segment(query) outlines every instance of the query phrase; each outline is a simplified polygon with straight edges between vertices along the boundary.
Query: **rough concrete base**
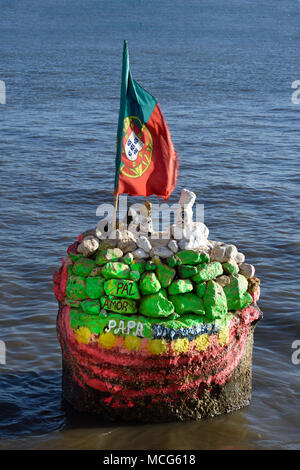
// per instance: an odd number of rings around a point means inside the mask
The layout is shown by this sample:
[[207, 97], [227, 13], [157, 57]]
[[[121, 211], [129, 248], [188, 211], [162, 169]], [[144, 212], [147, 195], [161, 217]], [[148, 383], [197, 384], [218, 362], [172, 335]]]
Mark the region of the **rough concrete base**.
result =
[[182, 421], [191, 419], [198, 420], [234, 411], [249, 405], [251, 397], [252, 381], [252, 358], [254, 326], [252, 326], [247, 337], [244, 353], [232, 376], [224, 386], [214, 385], [206, 385], [199, 391], [197, 399], [187, 397], [184, 392], [178, 401], [171, 403], [151, 404], [145, 396], [131, 408], [110, 408], [104, 401], [107, 395], [89, 387], [82, 388], [73, 377], [70, 369], [64, 360], [63, 365], [63, 398], [78, 411], [100, 415], [103, 420], [110, 421], [142, 422], [149, 423], [172, 421]]

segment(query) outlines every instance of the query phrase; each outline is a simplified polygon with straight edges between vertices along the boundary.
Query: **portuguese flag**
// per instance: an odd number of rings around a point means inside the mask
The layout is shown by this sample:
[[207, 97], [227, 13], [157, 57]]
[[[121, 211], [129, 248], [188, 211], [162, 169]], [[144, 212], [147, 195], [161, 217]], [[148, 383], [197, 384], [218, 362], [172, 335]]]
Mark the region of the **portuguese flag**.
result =
[[173, 146], [168, 128], [156, 99], [137, 83], [132, 77], [129, 66], [129, 58], [127, 42], [124, 40], [121, 91], [117, 141], [115, 180], [115, 195], [125, 193], [135, 196], [149, 196], [153, 194], [168, 200], [176, 185], [178, 163], [176, 154]]

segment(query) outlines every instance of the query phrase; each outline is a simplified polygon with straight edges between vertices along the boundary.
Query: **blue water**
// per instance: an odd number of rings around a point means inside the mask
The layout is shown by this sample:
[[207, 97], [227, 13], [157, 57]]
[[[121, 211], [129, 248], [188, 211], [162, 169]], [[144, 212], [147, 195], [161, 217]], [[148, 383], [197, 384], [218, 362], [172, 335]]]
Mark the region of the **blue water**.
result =
[[[299, 155], [300, 105], [292, 103], [292, 82], [299, 79], [300, 3], [296, 0], [245, 0], [159, 1], [43, 0], [0, 0], [0, 79], [6, 83], [6, 105], [0, 105], [1, 195], [1, 294], [0, 339], [6, 343], [6, 364], [0, 366], [0, 448], [131, 449], [184, 449], [271, 448], [300, 449], [299, 415], [300, 366], [291, 361], [293, 341], [300, 340], [299, 313]], [[112, 202], [115, 146], [119, 99], [123, 39], [128, 39], [132, 72], [135, 79], [158, 99], [169, 126], [174, 144], [180, 156], [180, 171], [177, 187], [169, 202], [176, 203], [183, 186], [197, 193], [197, 202], [205, 204], [205, 222], [210, 229], [210, 238], [235, 243], [255, 267], [262, 283], [260, 306], [265, 319], [257, 326], [254, 351], [253, 399], [249, 408], [209, 421], [139, 426], [106, 426], [98, 420], [69, 416], [61, 406], [61, 357], [55, 329], [57, 306], [53, 295], [51, 278], [68, 246], [81, 232], [97, 224], [96, 209], [101, 202]]]

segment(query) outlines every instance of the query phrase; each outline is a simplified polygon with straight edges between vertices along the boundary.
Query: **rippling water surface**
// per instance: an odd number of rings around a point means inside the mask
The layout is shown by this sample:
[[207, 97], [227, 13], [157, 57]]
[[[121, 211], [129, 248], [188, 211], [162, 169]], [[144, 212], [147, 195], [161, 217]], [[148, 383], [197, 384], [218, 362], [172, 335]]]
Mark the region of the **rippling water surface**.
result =
[[[299, 313], [299, 150], [300, 105], [291, 103], [292, 81], [300, 79], [298, 62], [300, 5], [296, 0], [267, 1], [245, 0], [137, 1], [64, 0], [27, 1], [1, 0], [0, 79], [6, 82], [7, 104], [0, 106], [1, 197], [1, 294], [0, 337], [7, 347], [6, 365], [0, 365], [0, 448], [95, 449], [173, 449], [300, 448], [299, 420], [300, 366], [291, 363], [292, 341], [300, 340]], [[118, 115], [122, 44], [126, 37], [130, 46], [132, 75], [160, 101], [180, 158], [180, 173], [177, 187], [169, 202], [176, 202], [182, 188], [187, 187], [197, 192], [197, 202], [205, 204], [205, 219], [211, 238], [235, 243], [255, 267], [262, 282], [260, 306], [265, 319], [257, 325], [254, 352], [253, 398], [249, 408], [208, 421], [137, 426], [107, 425], [96, 419], [71, 414], [61, 406], [61, 358], [55, 327], [57, 305], [52, 292], [52, 276], [66, 250], [80, 232], [97, 225], [96, 208], [99, 203], [112, 201], [115, 141]]]

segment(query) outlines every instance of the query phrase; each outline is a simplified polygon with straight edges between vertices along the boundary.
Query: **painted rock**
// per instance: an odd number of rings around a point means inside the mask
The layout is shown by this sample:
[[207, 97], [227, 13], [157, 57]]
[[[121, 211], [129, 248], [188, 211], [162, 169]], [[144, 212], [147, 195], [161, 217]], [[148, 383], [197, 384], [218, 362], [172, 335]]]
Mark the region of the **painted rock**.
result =
[[185, 294], [170, 296], [169, 299], [173, 304], [176, 312], [181, 315], [185, 313], [193, 313], [199, 315], [205, 315], [205, 311], [203, 301], [196, 295], [192, 293], [187, 293]]
[[141, 301], [139, 310], [141, 314], [154, 318], [167, 317], [174, 312], [174, 308], [173, 304], [169, 301], [160, 293], [150, 295], [142, 298]]
[[121, 261], [122, 262], [128, 265], [132, 265], [131, 264], [134, 258], [132, 254], [133, 253], [128, 253], [124, 256], [123, 257]]
[[71, 262], [75, 262], [83, 258], [83, 255], [81, 254], [69, 253], [69, 258], [73, 261]]
[[223, 263], [222, 264], [223, 269], [226, 274], [231, 274], [233, 275], [238, 274], [239, 270], [239, 267], [237, 263], [233, 260], [232, 261]]
[[201, 263], [208, 263], [209, 261], [209, 256], [205, 253], [199, 253], [195, 251], [191, 250], [185, 250], [178, 252], [176, 256], [178, 257], [183, 265], [197, 265]]
[[209, 321], [212, 321], [218, 318], [226, 317], [225, 316], [227, 312], [227, 299], [223, 289], [219, 284], [211, 280], [207, 282], [207, 283], [203, 300], [204, 301], [204, 305], [206, 316]]
[[118, 262], [107, 262], [109, 263], [105, 264], [102, 270], [102, 276], [107, 279], [120, 278], [126, 278], [128, 277], [130, 272], [130, 268], [124, 263]]
[[204, 295], [206, 288], [206, 284], [207, 283], [204, 282], [196, 284], [196, 293], [198, 297], [202, 298]]
[[134, 259], [131, 264], [130, 267], [132, 271], [138, 271], [141, 275], [145, 270], [146, 262], [144, 260], [140, 259]]
[[107, 310], [108, 310], [119, 313], [129, 314], [133, 313], [137, 313], [138, 309], [137, 303], [135, 300], [127, 299], [123, 299], [112, 297], [105, 296], [101, 298], [101, 307]]
[[130, 276], [129, 274], [130, 279], [137, 282], [138, 281], [139, 281], [141, 275], [140, 274], [138, 271], [130, 271]]
[[86, 299], [82, 301], [80, 305], [84, 313], [92, 315], [98, 315], [100, 311], [100, 305], [99, 301], [90, 299]]
[[197, 266], [197, 274], [191, 279], [194, 281], [198, 283], [203, 281], [207, 281], [211, 280], [220, 275], [223, 273], [223, 269], [221, 263], [219, 262], [213, 262], [206, 264], [208, 263], [201, 264]]
[[167, 258], [167, 262], [168, 266], [171, 266], [169, 267], [174, 268], [176, 266], [181, 265], [181, 261], [176, 255], [172, 255], [174, 256], [171, 256]]
[[146, 263], [145, 270], [148, 271], [155, 271], [157, 266], [153, 261], [147, 261]]
[[180, 265], [182, 266], [178, 266], [177, 269], [179, 276], [184, 279], [189, 278], [191, 278], [197, 274], [197, 268], [196, 266], [184, 265]]
[[140, 295], [137, 283], [133, 280], [125, 279], [120, 280], [118, 279], [112, 279], [105, 282], [104, 287], [105, 292], [107, 296], [112, 296], [131, 299], [139, 299]]
[[156, 273], [159, 281], [160, 282], [162, 287], [167, 287], [170, 285], [174, 278], [176, 273], [175, 269], [163, 264], [159, 264], [156, 269]]
[[96, 258], [96, 263], [102, 266], [109, 262], [113, 262], [116, 261], [123, 256], [123, 252], [118, 248], [108, 248], [99, 253]]
[[147, 272], [142, 275], [142, 276], [139, 284], [141, 292], [143, 295], [147, 295], [156, 293], [161, 289], [161, 285], [155, 273], [153, 272]]
[[103, 296], [104, 294], [104, 287], [103, 285], [105, 281], [106, 280], [99, 276], [94, 276], [96, 277], [90, 277], [86, 279], [86, 290], [87, 296], [91, 299], [97, 299]]
[[81, 258], [81, 259], [75, 262], [72, 269], [73, 270], [73, 274], [76, 276], [88, 277], [95, 266], [95, 261], [92, 260], [87, 258]]
[[244, 308], [252, 303], [252, 299], [251, 295], [247, 292], [248, 284], [247, 279], [242, 275], [239, 274], [235, 276], [230, 276], [230, 283], [225, 286], [224, 290], [227, 300], [227, 304], [228, 310], [239, 310]]
[[66, 292], [66, 296], [74, 300], [83, 299], [87, 297], [86, 290], [86, 284], [85, 279], [79, 276], [69, 276], [67, 281]]
[[193, 284], [190, 280], [186, 280], [179, 279], [175, 280], [174, 280], [168, 288], [168, 293], [171, 295], [183, 294], [189, 292], [191, 292], [193, 289]]

